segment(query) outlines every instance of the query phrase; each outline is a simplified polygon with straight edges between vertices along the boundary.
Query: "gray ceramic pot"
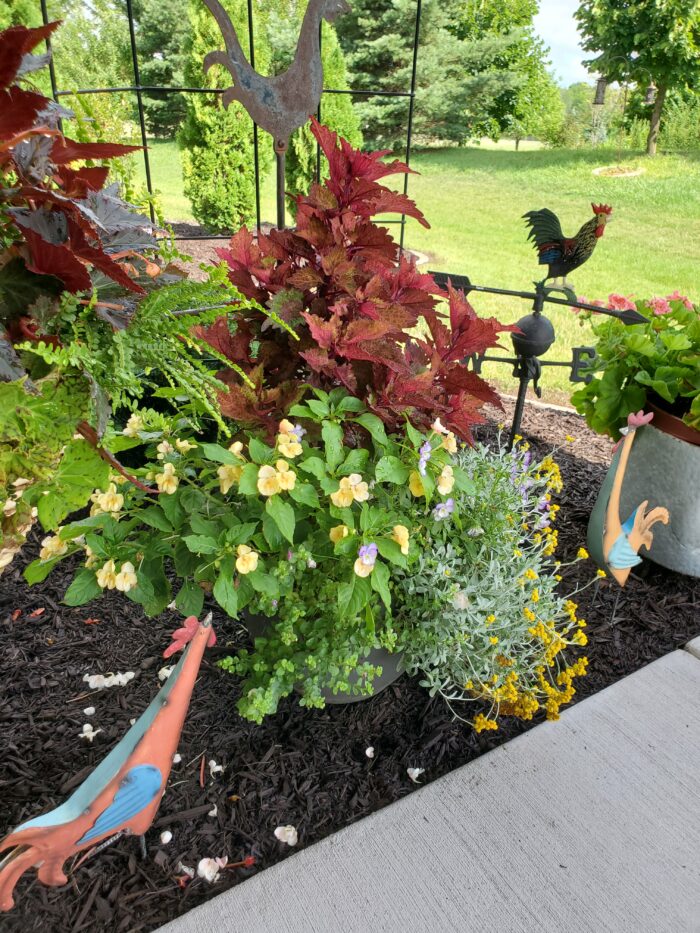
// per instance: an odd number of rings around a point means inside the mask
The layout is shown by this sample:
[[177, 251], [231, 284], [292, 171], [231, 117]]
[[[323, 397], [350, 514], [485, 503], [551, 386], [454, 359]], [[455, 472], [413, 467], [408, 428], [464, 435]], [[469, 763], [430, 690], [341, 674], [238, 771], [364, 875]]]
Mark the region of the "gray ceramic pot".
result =
[[[343, 705], [371, 699], [393, 683], [404, 673], [401, 666], [402, 652], [391, 653], [381, 647], [371, 651], [365, 660], [372, 665], [381, 666], [382, 670], [381, 675], [376, 676], [373, 683], [374, 691], [372, 695], [357, 695], [341, 692], [335, 694], [327, 690], [322, 690], [321, 694], [328, 705]], [[243, 612], [241, 620], [250, 634], [254, 638], [265, 637], [270, 626], [271, 620], [264, 616], [253, 615]], [[349, 680], [354, 681], [352, 675]]]

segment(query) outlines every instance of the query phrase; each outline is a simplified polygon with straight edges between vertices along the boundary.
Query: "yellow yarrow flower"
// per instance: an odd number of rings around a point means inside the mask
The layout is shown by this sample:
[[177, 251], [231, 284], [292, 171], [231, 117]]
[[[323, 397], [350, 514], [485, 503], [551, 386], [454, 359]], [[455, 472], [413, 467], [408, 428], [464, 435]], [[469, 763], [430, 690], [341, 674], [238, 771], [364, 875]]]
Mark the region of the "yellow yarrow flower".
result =
[[495, 645], [499, 643], [499, 639], [498, 636], [490, 636], [489, 640], [492, 645]]
[[231, 488], [236, 483], [240, 480], [243, 468], [242, 466], [225, 464], [221, 466], [217, 469], [217, 474], [219, 478], [220, 492], [225, 495]]
[[603, 579], [607, 578], [607, 574], [604, 570], [600, 569], [598, 569], [596, 573], [596, 576], [601, 579]]
[[348, 526], [343, 524], [330, 528], [329, 535], [330, 540], [335, 544], [348, 536], [350, 532]]
[[414, 497], [420, 497], [425, 496], [425, 489], [420, 474], [416, 471], [412, 471], [409, 477], [409, 489]]
[[577, 558], [580, 559], [584, 559], [584, 560], [589, 558], [589, 554], [587, 550], [583, 547], [580, 547], [577, 552]]
[[179, 484], [179, 480], [175, 474], [175, 468], [173, 464], [168, 462], [164, 464], [162, 473], [156, 475], [155, 479], [161, 493], [172, 494], [176, 492]]
[[409, 552], [409, 531], [407, 527], [400, 524], [398, 524], [393, 527], [392, 536], [392, 540], [399, 544], [402, 554], [407, 555]]
[[247, 545], [243, 544], [237, 547], [237, 557], [235, 566], [239, 573], [243, 575], [253, 572], [257, 569], [259, 558], [259, 554]]
[[480, 713], [475, 718], [473, 725], [476, 732], [479, 733], [483, 731], [494, 730], [498, 730], [498, 723], [494, 720], [488, 718]]

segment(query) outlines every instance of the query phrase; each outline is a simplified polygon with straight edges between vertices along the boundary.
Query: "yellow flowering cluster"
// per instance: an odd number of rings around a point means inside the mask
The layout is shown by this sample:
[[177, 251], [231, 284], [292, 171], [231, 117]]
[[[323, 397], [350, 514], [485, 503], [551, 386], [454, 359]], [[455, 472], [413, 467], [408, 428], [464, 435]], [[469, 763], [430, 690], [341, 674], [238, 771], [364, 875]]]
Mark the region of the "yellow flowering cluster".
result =
[[295, 426], [285, 418], [279, 423], [279, 433], [276, 440], [276, 444], [279, 451], [283, 456], [292, 459], [298, 456], [302, 453], [302, 446], [299, 441], [299, 437], [295, 430]]
[[240, 574], [245, 575], [254, 571], [258, 568], [259, 554], [248, 545], [242, 544], [237, 547], [237, 551], [236, 568]]
[[171, 495], [175, 493], [179, 485], [179, 480], [175, 473], [175, 466], [169, 462], [163, 464], [163, 472], [156, 475], [155, 478], [159, 491], [166, 494]]
[[61, 540], [58, 535], [45, 537], [42, 541], [42, 545], [39, 556], [41, 560], [48, 560], [66, 553], [68, 549], [68, 545], [66, 541]]
[[104, 512], [117, 513], [123, 508], [124, 502], [124, 496], [117, 492], [117, 488], [115, 482], [110, 482], [106, 492], [99, 490], [95, 490], [91, 497], [92, 506], [90, 515], [94, 515]]
[[490, 730], [498, 730], [499, 726], [495, 720], [485, 717], [482, 713], [478, 713], [473, 722], [473, 726], [476, 732], [479, 733]]
[[355, 473], [349, 475], [351, 476], [341, 478], [338, 490], [330, 495], [332, 503], [337, 507], [342, 508], [346, 508], [350, 506], [355, 502], [363, 502], [369, 500], [369, 490], [367, 482], [363, 481], [362, 475]]
[[110, 559], [97, 571], [96, 578], [98, 586], [102, 589], [115, 589], [122, 592], [128, 592], [136, 586], [138, 581], [134, 566], [130, 561], [123, 562], [120, 569], [121, 570], [117, 571], [115, 561]]
[[557, 675], [557, 687], [549, 682], [545, 676], [545, 671], [544, 667], [537, 667], [536, 672], [539, 686], [543, 694], [547, 697], [545, 705], [547, 720], [559, 720], [559, 710], [561, 706], [571, 701], [576, 691], [572, 684], [574, 677], [586, 675], [588, 659], [584, 657], [579, 659], [572, 665], [568, 666]]
[[555, 462], [551, 456], [547, 456], [541, 462], [538, 469], [538, 478], [545, 478], [548, 489], [556, 493], [560, 493], [563, 489], [563, 482], [559, 465]]
[[259, 468], [257, 480], [257, 487], [259, 492], [266, 497], [270, 497], [282, 491], [287, 491], [291, 490], [295, 487], [296, 479], [296, 473], [291, 469], [286, 461], [282, 460], [278, 460], [274, 467], [269, 465], [264, 465]]
[[[224, 464], [217, 469], [217, 474], [219, 478], [219, 484], [221, 493], [225, 495], [240, 480], [243, 470], [243, 466], [239, 464]], [[246, 460], [243, 454], [244, 446], [241, 441], [236, 441], [229, 446], [229, 451], [242, 460]]]

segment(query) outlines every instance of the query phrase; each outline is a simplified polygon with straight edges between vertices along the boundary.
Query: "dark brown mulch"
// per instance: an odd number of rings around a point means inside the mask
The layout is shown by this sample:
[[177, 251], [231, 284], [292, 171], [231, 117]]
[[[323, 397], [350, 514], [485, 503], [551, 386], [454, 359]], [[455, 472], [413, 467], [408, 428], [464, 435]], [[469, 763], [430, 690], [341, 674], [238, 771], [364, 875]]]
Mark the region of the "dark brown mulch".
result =
[[[205, 659], [180, 744], [182, 763], [175, 765], [155, 826], [147, 835], [148, 859], [141, 861], [135, 839], [123, 839], [82, 866], [63, 889], [44, 888], [31, 873], [18, 884], [16, 910], [0, 919], [2, 930], [53, 933], [86, 930], [149, 931], [294, 852], [273, 837], [275, 826], [290, 823], [298, 827], [301, 848], [415, 790], [406, 767], [423, 767], [428, 782], [526, 730], [530, 724], [510, 722], [498, 732], [478, 735], [452, 718], [439, 698], [430, 699], [415, 681], [405, 677], [376, 699], [350, 706], [308, 711], [291, 698], [261, 727], [242, 721], [235, 712], [236, 682], [214, 666], [212, 653]], [[2, 576], [0, 603], [0, 792], [3, 803], [0, 832], [59, 804], [119, 739], [157, 691], [162, 650], [177, 620], [170, 612], [155, 620], [143, 620], [136, 606], [112, 595], [89, 607], [70, 609], [59, 604], [69, 575], [56, 573], [43, 584], [30, 589], [22, 582], [19, 565]], [[649, 565], [647, 577], [633, 579], [622, 593], [613, 621], [612, 612], [618, 590], [608, 581], [586, 591], [578, 601], [588, 622], [590, 673], [580, 684], [577, 699], [586, 697], [686, 642], [700, 632], [700, 583]], [[580, 418], [527, 406], [523, 431], [542, 452], [569, 433], [578, 439], [558, 454], [566, 484], [559, 521], [563, 560], [574, 555], [585, 538], [586, 521], [609, 460], [610, 444], [587, 431]], [[255, 855], [255, 868], [229, 870], [215, 886], [198, 880], [183, 890], [174, 878], [178, 861], [194, 867], [201, 857], [225, 855], [232, 861]], [[85, 672], [137, 671], [130, 686], [89, 694], [82, 679]], [[215, 613], [220, 643], [242, 643], [245, 637], [237, 624]], [[78, 737], [88, 704], [97, 707], [92, 723], [102, 729], [92, 746]], [[201, 755], [226, 765], [224, 773], [199, 785]], [[592, 573], [591, 564], [577, 564], [573, 578], [586, 582]], [[158, 836], [165, 827], [174, 832], [171, 844], [162, 848]], [[369, 744], [376, 750], [371, 761], [364, 753]], [[206, 815], [217, 804], [218, 816]]]

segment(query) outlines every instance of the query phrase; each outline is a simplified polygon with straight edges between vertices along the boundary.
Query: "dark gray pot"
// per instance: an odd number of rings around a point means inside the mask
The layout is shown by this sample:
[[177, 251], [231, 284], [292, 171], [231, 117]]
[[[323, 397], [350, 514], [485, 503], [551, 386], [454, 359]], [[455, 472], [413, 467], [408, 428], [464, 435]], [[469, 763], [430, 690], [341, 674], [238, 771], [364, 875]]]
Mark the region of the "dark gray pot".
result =
[[[355, 695], [344, 692], [334, 693], [328, 690], [320, 690], [326, 704], [337, 705], [343, 705], [371, 699], [396, 681], [403, 673], [401, 652], [391, 653], [383, 648], [372, 649], [365, 660], [373, 665], [382, 666], [382, 673], [373, 679], [373, 695]], [[272, 620], [264, 616], [253, 615], [243, 611], [241, 620], [250, 634], [254, 638], [265, 637], [271, 624]], [[353, 682], [356, 678], [351, 675], [349, 679]]]

